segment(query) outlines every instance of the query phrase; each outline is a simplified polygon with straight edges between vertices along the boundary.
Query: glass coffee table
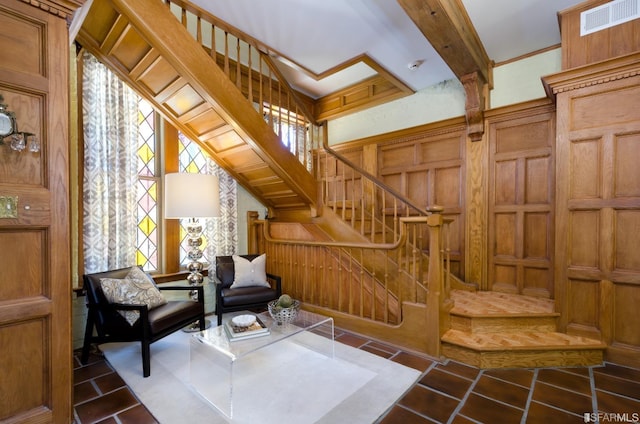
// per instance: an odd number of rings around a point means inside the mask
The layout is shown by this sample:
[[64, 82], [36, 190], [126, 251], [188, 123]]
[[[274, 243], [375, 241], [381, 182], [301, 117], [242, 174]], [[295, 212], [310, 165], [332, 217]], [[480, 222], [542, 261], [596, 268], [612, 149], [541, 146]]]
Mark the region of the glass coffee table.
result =
[[[199, 394], [229, 418], [233, 418], [234, 405], [239, 399], [247, 403], [251, 397], [259, 396], [260, 391], [277, 390], [290, 390], [295, 396], [295, 387], [285, 386], [285, 382], [295, 379], [294, 373], [302, 366], [308, 355], [320, 355], [330, 358], [334, 358], [334, 323], [332, 318], [301, 310], [292, 324], [278, 325], [267, 312], [255, 314], [269, 329], [269, 334], [247, 339], [230, 341], [222, 325], [194, 334], [190, 340], [190, 383]], [[248, 313], [225, 314], [225, 318], [231, 319], [235, 315]]]

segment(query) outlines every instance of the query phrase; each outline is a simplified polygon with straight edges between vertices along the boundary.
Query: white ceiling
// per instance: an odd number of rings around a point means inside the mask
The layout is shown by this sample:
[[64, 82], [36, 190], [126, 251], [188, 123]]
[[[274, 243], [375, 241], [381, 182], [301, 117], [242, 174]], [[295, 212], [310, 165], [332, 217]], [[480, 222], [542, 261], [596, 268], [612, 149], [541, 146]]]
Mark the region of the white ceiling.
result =
[[[190, 0], [195, 4], [262, 42], [281, 55], [313, 73], [319, 74], [361, 55], [366, 54], [413, 89], [419, 90], [455, 76], [427, 41], [396, 0]], [[583, 0], [461, 0], [465, 7], [490, 59], [498, 63], [561, 43], [557, 12], [581, 3]], [[281, 68], [290, 83], [315, 98], [331, 93], [375, 74], [374, 70], [362, 63], [346, 69], [330, 77], [318, 80], [283, 60]], [[411, 71], [408, 65], [416, 61], [423, 63], [416, 69]]]

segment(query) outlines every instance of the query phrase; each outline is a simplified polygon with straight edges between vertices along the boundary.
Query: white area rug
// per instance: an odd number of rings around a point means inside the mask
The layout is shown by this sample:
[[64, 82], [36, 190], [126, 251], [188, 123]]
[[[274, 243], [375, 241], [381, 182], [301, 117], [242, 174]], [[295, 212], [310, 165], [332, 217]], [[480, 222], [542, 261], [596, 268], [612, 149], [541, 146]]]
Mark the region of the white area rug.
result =
[[[252, 371], [234, 381], [233, 419], [229, 419], [215, 408], [191, 385], [189, 340], [192, 334], [177, 332], [151, 345], [151, 377], [142, 378], [142, 363], [139, 343], [109, 343], [100, 346], [108, 361], [161, 424], [190, 423], [296, 424], [315, 423], [334, 424], [338, 423], [371, 424], [386, 411], [421, 375], [418, 371], [355, 348], [336, 342], [334, 359], [327, 357], [288, 341], [280, 342], [261, 351], [244, 370], [254, 367]], [[210, 381], [212, 392], [228, 390], [228, 383], [223, 381]], [[271, 369], [264, 366], [265, 358], [278, 361], [278, 366]]]

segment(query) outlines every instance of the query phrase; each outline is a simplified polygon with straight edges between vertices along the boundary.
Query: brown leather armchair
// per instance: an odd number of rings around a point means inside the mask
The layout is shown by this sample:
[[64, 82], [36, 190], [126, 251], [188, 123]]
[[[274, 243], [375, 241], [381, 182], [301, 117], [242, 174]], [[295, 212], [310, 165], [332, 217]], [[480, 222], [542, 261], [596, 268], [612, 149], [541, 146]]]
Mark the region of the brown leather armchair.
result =
[[[141, 342], [143, 369], [143, 376], [147, 378], [150, 374], [150, 344], [198, 320], [200, 325], [200, 330], [205, 330], [204, 299], [203, 287], [179, 286], [157, 286], [161, 290], [181, 290], [190, 291], [194, 289], [198, 291], [198, 301], [186, 300], [169, 301], [165, 304], [149, 310], [147, 305], [138, 305], [110, 303], [105, 296], [101, 284], [102, 278], [124, 279], [129, 273], [132, 268], [128, 267], [115, 270], [91, 274], [85, 274], [83, 278], [88, 310], [84, 341], [81, 358], [83, 364], [87, 363], [91, 343], [99, 343], [137, 341]], [[131, 325], [118, 311], [134, 310], [139, 311], [140, 318]], [[94, 336], [94, 326], [97, 334]]]
[[[214, 280], [216, 289], [216, 312], [218, 325], [222, 325], [222, 313], [243, 310], [248, 310], [267, 307], [267, 303], [278, 298], [281, 294], [282, 290], [281, 285], [281, 277], [266, 272], [267, 280], [272, 287], [255, 286], [235, 288], [231, 288], [235, 278], [235, 266], [232, 256], [216, 256], [216, 272]], [[238, 255], [251, 261], [260, 255]]]

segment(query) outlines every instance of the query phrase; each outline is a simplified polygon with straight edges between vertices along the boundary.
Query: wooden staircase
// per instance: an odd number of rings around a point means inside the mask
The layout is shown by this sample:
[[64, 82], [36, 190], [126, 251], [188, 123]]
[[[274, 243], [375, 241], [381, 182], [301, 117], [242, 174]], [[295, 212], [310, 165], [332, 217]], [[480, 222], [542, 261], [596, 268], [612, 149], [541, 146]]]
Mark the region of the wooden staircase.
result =
[[451, 296], [455, 304], [450, 312], [451, 328], [442, 337], [442, 356], [482, 368], [570, 366], [582, 366], [602, 364], [605, 344], [597, 340], [557, 332], [556, 321], [559, 314], [554, 311], [554, 300], [488, 291], [478, 292], [451, 290]]

